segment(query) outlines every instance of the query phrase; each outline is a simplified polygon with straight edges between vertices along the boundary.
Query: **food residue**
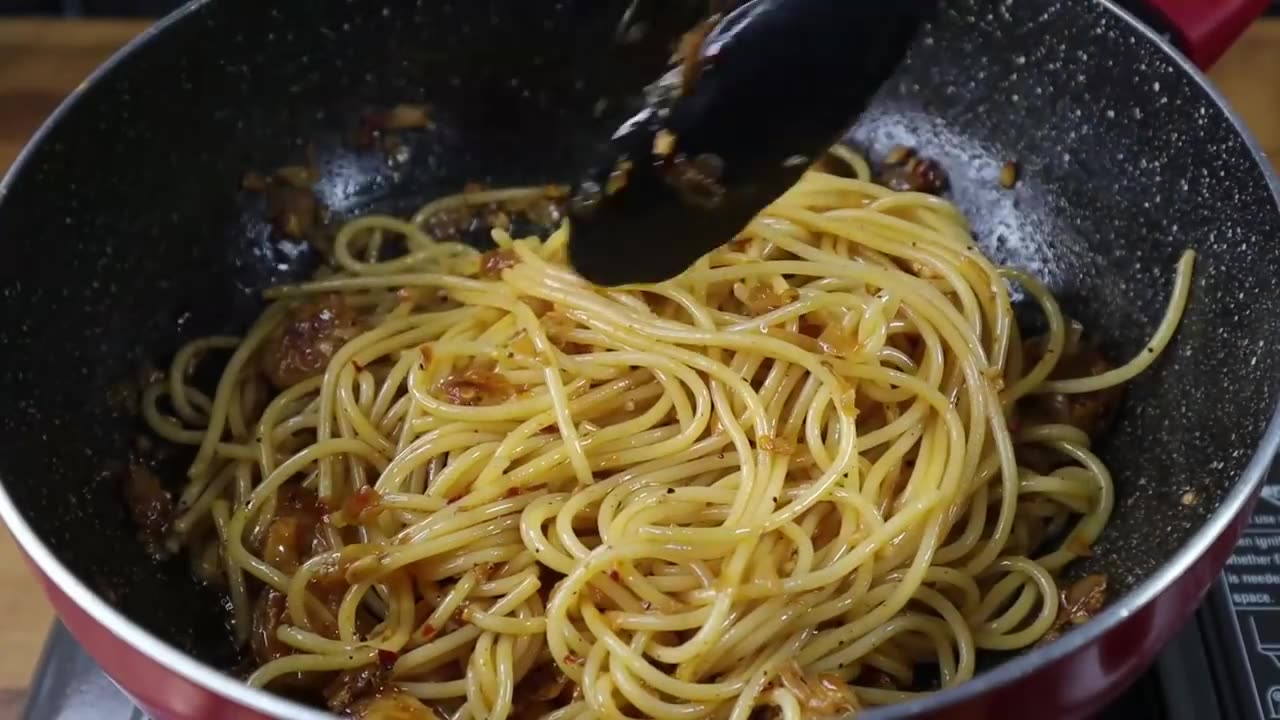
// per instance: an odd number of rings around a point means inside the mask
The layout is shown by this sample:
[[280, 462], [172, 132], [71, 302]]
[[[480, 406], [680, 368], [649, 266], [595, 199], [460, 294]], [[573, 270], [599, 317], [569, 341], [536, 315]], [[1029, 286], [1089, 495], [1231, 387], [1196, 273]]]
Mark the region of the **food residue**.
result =
[[702, 53], [707, 39], [720, 20], [720, 16], [717, 14], [705, 19], [692, 29], [682, 35], [672, 60], [680, 65], [681, 73], [680, 86], [681, 94], [688, 95], [692, 93], [703, 70], [703, 62]]
[[653, 143], [652, 151], [654, 155], [660, 158], [665, 158], [671, 155], [675, 150], [677, 139], [676, 135], [667, 129], [661, 129], [655, 135]]
[[1011, 189], [1017, 184], [1019, 176], [1019, 166], [1014, 161], [1009, 161], [1004, 164], [1001, 170], [1000, 177], [1000, 185], [1006, 189]]
[[514, 251], [510, 249], [494, 249], [486, 252], [482, 255], [479, 272], [479, 276], [486, 279], [499, 279], [502, 275], [502, 271], [517, 265], [519, 261]]
[[174, 503], [168, 492], [164, 489], [157, 474], [141, 462], [136, 460], [129, 463], [124, 480], [125, 499], [132, 519], [139, 531], [140, 538], [149, 553], [157, 557], [167, 556], [165, 544], [174, 515]]
[[342, 671], [327, 685], [323, 692], [327, 707], [334, 713], [342, 713], [361, 699], [375, 697], [382, 692], [389, 678], [389, 668], [382, 662]]
[[322, 374], [336, 352], [359, 333], [354, 312], [340, 295], [332, 295], [293, 307], [287, 319], [270, 334], [263, 348], [260, 361], [261, 369], [276, 388], [285, 389], [305, 380]]
[[723, 161], [716, 156], [704, 154], [691, 161], [682, 155], [677, 157], [669, 165], [664, 177], [667, 184], [678, 191], [681, 198], [686, 204], [705, 209], [714, 209], [722, 203], [727, 189], [719, 182], [723, 172]]
[[367, 111], [361, 118], [361, 126], [375, 132], [416, 129], [429, 129], [433, 124], [431, 118], [431, 106], [424, 104], [416, 104], [404, 103], [385, 110]]
[[1106, 574], [1093, 574], [1084, 577], [1074, 583], [1068, 588], [1060, 590], [1058, 614], [1052, 628], [1037, 644], [1042, 645], [1054, 641], [1069, 627], [1083, 624], [1100, 612], [1106, 601], [1108, 580]]
[[805, 716], [824, 717], [840, 717], [858, 711], [861, 706], [854, 692], [844, 681], [834, 674], [822, 674], [812, 677], [807, 676], [794, 660], [788, 662], [778, 675], [778, 679], [796, 698], [806, 712]]
[[949, 183], [946, 173], [938, 162], [918, 155], [909, 149], [904, 150], [896, 148], [886, 160], [886, 166], [882, 169], [878, 180], [882, 185], [899, 192], [918, 192], [935, 195], [939, 195], [947, 189]]
[[757, 317], [770, 313], [793, 303], [799, 299], [799, 293], [795, 288], [789, 287], [779, 291], [770, 286], [758, 283], [745, 292], [744, 306], [750, 315]]
[[441, 382], [438, 389], [441, 395], [452, 404], [466, 406], [497, 405], [515, 396], [515, 387], [500, 373], [490, 370], [470, 369], [459, 374], [451, 375]]
[[791, 455], [795, 453], [796, 449], [796, 444], [792, 441], [782, 438], [770, 436], [759, 437], [758, 446], [767, 452], [784, 455]]
[[[1018, 405], [1023, 421], [1033, 424], [1069, 424], [1084, 431], [1094, 438], [1101, 436], [1114, 418], [1124, 394], [1124, 386], [1119, 386], [1088, 393], [1074, 394], [1049, 393], [1027, 396]], [[1093, 345], [1081, 339], [1082, 328], [1076, 322], [1073, 326], [1073, 337], [1069, 339], [1049, 379], [1055, 380], [1097, 376], [1113, 369], [1114, 365]], [[1023, 343], [1024, 367], [1031, 368], [1043, 358], [1046, 346], [1045, 338], [1032, 338]]]

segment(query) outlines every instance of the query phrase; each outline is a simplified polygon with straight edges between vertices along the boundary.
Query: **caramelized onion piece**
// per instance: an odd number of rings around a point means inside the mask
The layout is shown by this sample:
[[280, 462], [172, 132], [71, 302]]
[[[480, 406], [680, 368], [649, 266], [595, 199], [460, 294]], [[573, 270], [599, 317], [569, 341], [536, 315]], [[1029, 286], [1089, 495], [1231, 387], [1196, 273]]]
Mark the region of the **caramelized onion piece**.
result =
[[779, 674], [779, 679], [784, 686], [793, 693], [808, 713], [818, 717], [830, 716], [834, 717], [845, 716], [860, 709], [860, 703], [850, 687], [836, 675], [824, 674], [811, 678], [806, 676], [795, 661], [790, 661]]
[[[1031, 424], [1066, 424], [1077, 428], [1096, 438], [1103, 434], [1112, 422], [1124, 397], [1124, 386], [1118, 386], [1088, 393], [1068, 394], [1053, 393], [1027, 396], [1019, 404], [1019, 415], [1022, 421]], [[1094, 346], [1080, 338], [1078, 328], [1067, 344], [1049, 379], [1054, 380], [1097, 376], [1114, 368], [1113, 364]], [[1024, 367], [1030, 369], [1044, 357], [1046, 343], [1043, 338], [1034, 338], [1023, 343]]]
[[1058, 615], [1052, 628], [1037, 642], [1037, 646], [1047, 644], [1059, 638], [1064, 630], [1071, 626], [1083, 624], [1100, 612], [1106, 602], [1108, 579], [1105, 574], [1093, 574], [1084, 577], [1074, 583], [1070, 587], [1060, 591]]
[[748, 290], [745, 305], [752, 316], [761, 316], [779, 309], [795, 302], [799, 297], [799, 293], [793, 288], [787, 288], [780, 292], [766, 285], [755, 285]]
[[911, 148], [899, 147], [891, 151], [878, 178], [879, 183], [893, 190], [901, 192], [919, 192], [934, 195], [941, 195], [949, 187], [949, 179], [939, 163], [931, 159], [918, 155]]
[[340, 673], [322, 691], [327, 706], [333, 713], [341, 713], [349, 709], [359, 701], [374, 698], [383, 693], [391, 669], [384, 663], [380, 662], [370, 665], [346, 670]]
[[291, 654], [292, 650], [278, 639], [276, 633], [287, 611], [286, 595], [269, 588], [259, 594], [255, 603], [251, 618], [250, 645], [253, 656], [259, 665]]
[[1074, 625], [1082, 624], [1100, 612], [1106, 601], [1108, 579], [1105, 574], [1092, 574], [1080, 579], [1062, 593], [1059, 619]]
[[128, 465], [124, 482], [126, 503], [133, 521], [138, 528], [140, 537], [149, 553], [159, 558], [167, 555], [165, 544], [174, 516], [174, 504], [169, 494], [163, 487], [158, 476], [142, 462], [134, 461]]
[[515, 396], [515, 389], [507, 379], [498, 372], [486, 370], [470, 369], [459, 374], [451, 375], [441, 382], [438, 389], [442, 396], [452, 404], [464, 406], [497, 405]]
[[261, 369], [276, 388], [285, 389], [324, 372], [333, 356], [344, 344], [358, 334], [354, 312], [341, 296], [333, 295], [294, 308], [286, 321], [276, 328], [268, 338], [261, 357]]
[[437, 711], [406, 693], [395, 691], [388, 691], [383, 694], [357, 701], [345, 709], [345, 716], [361, 720], [442, 720], [442, 716]]

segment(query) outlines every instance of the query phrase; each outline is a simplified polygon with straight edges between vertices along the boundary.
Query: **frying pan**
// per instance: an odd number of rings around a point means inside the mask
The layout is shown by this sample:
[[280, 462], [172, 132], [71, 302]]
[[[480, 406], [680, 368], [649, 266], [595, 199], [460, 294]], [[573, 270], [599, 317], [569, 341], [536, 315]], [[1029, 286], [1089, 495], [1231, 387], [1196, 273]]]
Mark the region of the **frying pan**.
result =
[[[226, 671], [236, 663], [219, 597], [193, 582], [183, 561], [158, 566], [146, 556], [125, 513], [117, 474], [138, 426], [117, 388], [194, 336], [241, 330], [259, 308], [258, 290], [306, 274], [317, 259], [306, 246], [274, 236], [257, 198], [238, 191], [244, 171], [297, 163], [309, 143], [323, 169], [320, 198], [341, 217], [369, 211], [404, 213], [471, 180], [505, 185], [559, 180], [620, 117], [592, 111], [621, 90], [605, 61], [624, 0], [379, 0], [266, 3], [255, 0], [203, 0], [192, 3], [140, 38], [78, 89], [39, 134], [0, 186], [0, 513], [25, 551], [65, 623], [115, 680], [156, 718], [323, 718], [321, 713], [246, 687]], [[868, 712], [859, 719], [1008, 717], [1030, 706], [1050, 717], [1084, 717], [1116, 697], [1191, 614], [1234, 543], [1280, 437], [1274, 417], [1280, 383], [1280, 187], [1251, 138], [1198, 71], [1161, 36], [1103, 0], [951, 0], [849, 138], [878, 158], [894, 145], [911, 145], [941, 162], [985, 252], [1042, 277], [1114, 358], [1140, 350], [1165, 307], [1177, 254], [1192, 246], [1201, 257], [1188, 314], [1168, 355], [1131, 387], [1117, 425], [1099, 450], [1115, 472], [1118, 498], [1113, 520], [1091, 558], [1073, 572], [1107, 572], [1115, 591], [1109, 609], [1055, 642], [991, 664], [974, 682], [897, 707]], [[1182, 0], [1154, 13], [1197, 60], [1210, 62], [1263, 4], [1252, 0]], [[363, 109], [403, 102], [431, 102], [437, 127], [410, 140], [410, 163], [390, 167], [381, 154], [352, 149], [348, 134]], [[996, 179], [1006, 161], [1019, 162], [1022, 180], [1008, 191]], [[665, 61], [665, 45], [635, 63]]]

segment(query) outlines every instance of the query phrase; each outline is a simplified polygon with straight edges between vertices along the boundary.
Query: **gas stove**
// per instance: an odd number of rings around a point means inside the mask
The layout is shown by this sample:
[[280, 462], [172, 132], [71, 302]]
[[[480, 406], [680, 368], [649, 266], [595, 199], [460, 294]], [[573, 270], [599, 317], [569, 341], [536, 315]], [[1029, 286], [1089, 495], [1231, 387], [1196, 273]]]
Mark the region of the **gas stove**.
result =
[[[1246, 532], [1222, 576], [1217, 581], [1196, 616], [1161, 654], [1154, 668], [1097, 720], [1280, 720], [1280, 467], [1273, 471]], [[53, 629], [35, 677], [24, 720], [146, 720], [146, 716], [124, 696], [60, 624]]]

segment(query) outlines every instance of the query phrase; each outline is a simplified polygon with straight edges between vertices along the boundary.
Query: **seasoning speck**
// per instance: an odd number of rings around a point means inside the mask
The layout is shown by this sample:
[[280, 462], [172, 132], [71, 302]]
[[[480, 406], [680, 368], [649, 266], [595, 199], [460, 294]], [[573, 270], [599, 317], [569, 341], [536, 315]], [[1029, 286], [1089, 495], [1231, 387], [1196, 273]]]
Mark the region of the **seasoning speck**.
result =
[[657, 132], [654, 138], [652, 151], [655, 156], [663, 158], [670, 156], [675, 151], [676, 141], [676, 136], [670, 130], [662, 129]]
[[1000, 175], [1000, 183], [1003, 188], [1008, 189], [1012, 189], [1017, 184], [1019, 176], [1019, 168], [1016, 162], [1010, 161], [1003, 165]]

